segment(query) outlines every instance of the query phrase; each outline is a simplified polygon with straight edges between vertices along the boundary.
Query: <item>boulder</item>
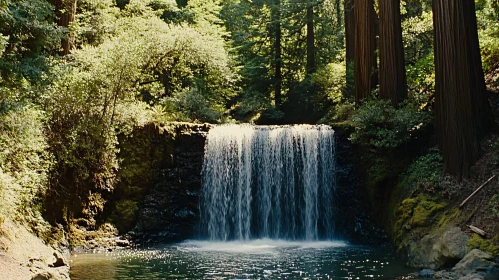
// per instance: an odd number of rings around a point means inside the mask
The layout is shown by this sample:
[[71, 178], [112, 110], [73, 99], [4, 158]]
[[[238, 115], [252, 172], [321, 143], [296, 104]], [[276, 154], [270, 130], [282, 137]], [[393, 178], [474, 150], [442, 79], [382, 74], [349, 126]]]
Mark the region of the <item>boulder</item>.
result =
[[429, 268], [435, 270], [441, 268], [451, 267], [464, 257], [466, 253], [468, 239], [467, 235], [463, 233], [459, 227], [448, 227], [438, 233], [427, 234], [424, 237], [409, 244], [408, 249], [408, 265], [412, 267]]
[[478, 272], [489, 274], [495, 273], [499, 272], [498, 264], [492, 261], [493, 257], [487, 253], [477, 249], [473, 249], [460, 261], [452, 268], [452, 271], [456, 272], [463, 275], [466, 275]]
[[435, 255], [433, 248], [434, 244], [438, 241], [439, 236], [435, 234], [428, 234], [416, 242], [410, 243], [408, 247], [408, 261], [407, 265], [411, 267], [426, 268], [435, 269], [439, 268], [434, 261]]
[[419, 277], [428, 278], [433, 278], [435, 274], [435, 271], [430, 269], [424, 269], [419, 272]]
[[450, 266], [455, 264], [465, 256], [467, 251], [468, 236], [458, 227], [451, 227], [444, 231], [444, 232], [437, 242], [434, 247], [439, 263], [444, 266]]

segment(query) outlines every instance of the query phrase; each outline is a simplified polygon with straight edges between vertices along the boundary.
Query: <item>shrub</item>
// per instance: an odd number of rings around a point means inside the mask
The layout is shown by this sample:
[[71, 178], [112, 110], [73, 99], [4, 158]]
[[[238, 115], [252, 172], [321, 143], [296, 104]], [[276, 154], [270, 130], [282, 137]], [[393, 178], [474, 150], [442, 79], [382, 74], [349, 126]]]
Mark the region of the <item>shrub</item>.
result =
[[389, 101], [374, 98], [366, 100], [354, 113], [351, 119], [355, 126], [355, 131], [350, 135], [350, 140], [356, 143], [366, 146], [371, 146], [375, 148], [392, 149], [407, 143], [416, 132], [431, 122], [431, 117], [429, 113], [420, 111], [415, 105], [408, 103], [398, 108], [394, 108]]
[[45, 231], [45, 224], [41, 222], [40, 206], [46, 190], [49, 170], [54, 162], [49, 152], [44, 133], [44, 112], [32, 106], [24, 106], [20, 105], [0, 114], [0, 198], [2, 202], [0, 209], [1, 216], [14, 218], [27, 223], [36, 231]]
[[441, 178], [442, 163], [443, 161], [438, 149], [433, 147], [427, 154], [420, 157], [413, 161], [407, 169], [406, 173], [401, 176], [405, 181], [407, 186], [416, 187], [422, 186], [426, 190], [433, 191], [433, 189], [440, 186]]

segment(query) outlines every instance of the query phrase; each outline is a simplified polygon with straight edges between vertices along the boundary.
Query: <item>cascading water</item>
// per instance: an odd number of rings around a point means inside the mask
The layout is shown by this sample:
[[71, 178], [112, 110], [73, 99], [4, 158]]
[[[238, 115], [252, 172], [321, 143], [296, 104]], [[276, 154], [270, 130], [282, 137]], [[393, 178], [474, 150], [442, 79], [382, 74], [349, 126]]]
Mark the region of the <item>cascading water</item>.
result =
[[319, 125], [274, 126], [222, 125], [210, 130], [207, 139], [203, 168], [203, 191], [201, 199], [201, 228], [209, 240], [247, 240], [257, 238], [304, 240], [331, 239], [333, 235], [333, 199], [335, 184], [335, 155], [334, 132], [329, 126]]

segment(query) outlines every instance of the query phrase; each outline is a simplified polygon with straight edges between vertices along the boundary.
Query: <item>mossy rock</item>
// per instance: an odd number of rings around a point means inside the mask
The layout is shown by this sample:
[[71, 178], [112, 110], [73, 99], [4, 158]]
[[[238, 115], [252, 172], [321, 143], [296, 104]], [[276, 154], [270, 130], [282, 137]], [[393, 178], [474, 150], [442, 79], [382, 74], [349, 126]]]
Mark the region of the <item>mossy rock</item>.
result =
[[499, 235], [494, 236], [492, 239], [487, 239], [483, 238], [477, 234], [476, 233], [472, 235], [468, 241], [468, 247], [470, 250], [474, 249], [478, 249], [489, 253], [493, 256], [495, 257], [499, 257]]
[[423, 200], [422, 198], [414, 209], [412, 217], [409, 221], [409, 225], [413, 227], [424, 226], [428, 226], [432, 217], [433, 217], [435, 213], [447, 206], [447, 203], [443, 202], [439, 203], [431, 200], [426, 200], [425, 196]]
[[421, 194], [412, 198], [408, 198], [402, 201], [396, 212], [396, 221], [393, 228], [394, 238], [397, 243], [401, 243], [404, 238], [405, 232], [409, 230], [414, 230], [416, 228], [429, 228], [425, 230], [420, 230], [421, 234], [423, 235], [431, 231], [430, 227], [434, 219], [436, 219], [441, 210], [447, 206], [447, 203], [443, 202], [438, 203], [424, 194]]

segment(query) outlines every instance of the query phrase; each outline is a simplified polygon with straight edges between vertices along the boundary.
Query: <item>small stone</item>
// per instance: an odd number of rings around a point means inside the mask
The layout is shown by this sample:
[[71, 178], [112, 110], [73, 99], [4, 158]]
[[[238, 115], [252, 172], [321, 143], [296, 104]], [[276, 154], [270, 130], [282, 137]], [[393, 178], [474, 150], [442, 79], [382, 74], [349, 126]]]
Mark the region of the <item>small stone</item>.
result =
[[68, 264], [68, 263], [65, 257], [58, 251], [54, 251], [53, 255], [55, 259], [55, 261], [51, 264], [48, 266], [52, 267], [56, 267], [67, 266]]
[[435, 274], [435, 271], [430, 269], [424, 269], [420, 271], [419, 274], [420, 277], [429, 278], [433, 278]]

